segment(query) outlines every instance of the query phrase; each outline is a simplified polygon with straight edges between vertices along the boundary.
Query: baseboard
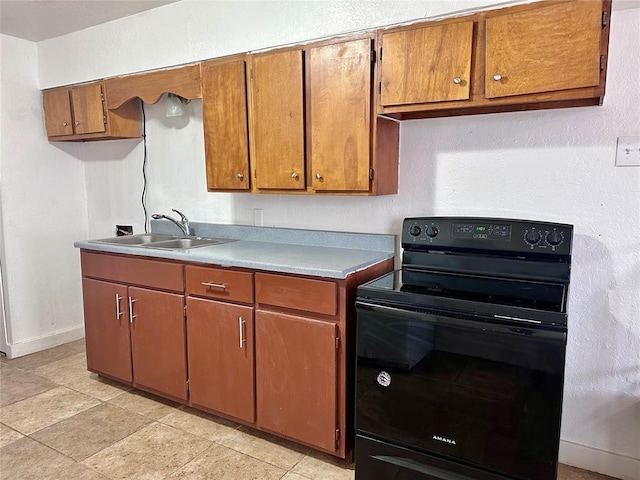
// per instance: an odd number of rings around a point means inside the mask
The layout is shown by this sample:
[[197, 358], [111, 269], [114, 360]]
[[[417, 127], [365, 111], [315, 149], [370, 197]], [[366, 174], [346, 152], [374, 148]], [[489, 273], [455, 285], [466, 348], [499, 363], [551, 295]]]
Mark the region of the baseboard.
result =
[[561, 440], [560, 445], [559, 458], [561, 463], [610, 476], [617, 479], [628, 480], [636, 480], [640, 479], [640, 459], [633, 458], [563, 440]]
[[20, 342], [8, 344], [6, 354], [8, 358], [15, 358], [44, 350], [66, 343], [78, 340], [84, 337], [84, 328], [82, 326], [74, 328], [60, 331], [47, 335], [30, 339]]

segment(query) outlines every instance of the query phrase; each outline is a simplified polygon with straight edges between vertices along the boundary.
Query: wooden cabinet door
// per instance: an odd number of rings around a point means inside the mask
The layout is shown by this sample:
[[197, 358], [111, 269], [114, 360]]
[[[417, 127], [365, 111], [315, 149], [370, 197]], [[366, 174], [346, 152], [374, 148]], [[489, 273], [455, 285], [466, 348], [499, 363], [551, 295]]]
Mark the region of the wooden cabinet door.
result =
[[127, 286], [84, 278], [82, 282], [83, 288], [85, 333], [87, 364], [89, 370], [128, 382], [132, 381], [132, 370], [129, 319], [127, 305]]
[[48, 90], [43, 92], [43, 105], [44, 109], [46, 130], [48, 137], [69, 135], [73, 135], [73, 124], [70, 99], [70, 90], [67, 88], [60, 88], [58, 89]]
[[133, 367], [135, 385], [147, 388], [181, 400], [187, 400], [186, 352], [184, 312], [184, 296], [129, 286], [128, 294], [131, 304], [130, 312]]
[[247, 115], [247, 97], [244, 59], [226, 62], [206, 62], [202, 64], [202, 81], [203, 117], [207, 181], [208, 191], [223, 190], [246, 190], [250, 189], [249, 172], [249, 153]]
[[255, 320], [256, 352], [256, 373], [257, 423], [260, 427], [329, 451], [336, 451], [337, 406], [337, 327], [335, 323], [318, 321], [301, 317], [257, 310]]
[[74, 130], [75, 134], [83, 134], [105, 132], [106, 130], [102, 88], [101, 84], [97, 83], [88, 85], [75, 87], [71, 88], [71, 101], [74, 120]]
[[554, 4], [546, 4], [538, 8], [488, 18], [486, 22], [486, 51], [485, 96], [489, 98], [598, 86], [600, 76], [600, 48], [602, 5], [599, 1], [582, 2], [577, 1]]
[[310, 48], [308, 60], [309, 104], [310, 171], [313, 189], [317, 191], [369, 191], [371, 102], [371, 39], [366, 38]]
[[382, 43], [380, 100], [381, 106], [387, 106], [469, 99], [473, 32], [473, 21], [467, 21], [382, 34]]
[[252, 157], [254, 164], [257, 189], [305, 189], [304, 115], [303, 102], [303, 50], [291, 50], [282, 52], [253, 56], [251, 60], [251, 129]]
[[187, 302], [187, 334], [190, 400], [194, 406], [201, 406], [253, 423], [255, 418], [253, 316], [253, 308], [214, 301], [188, 297]]

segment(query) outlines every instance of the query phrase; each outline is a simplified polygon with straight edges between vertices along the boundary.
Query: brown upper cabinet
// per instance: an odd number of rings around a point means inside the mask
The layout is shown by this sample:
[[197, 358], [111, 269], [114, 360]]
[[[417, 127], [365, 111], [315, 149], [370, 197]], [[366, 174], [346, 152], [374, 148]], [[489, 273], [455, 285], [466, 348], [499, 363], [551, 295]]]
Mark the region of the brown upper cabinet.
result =
[[207, 184], [208, 191], [242, 191], [250, 189], [249, 172], [249, 153], [247, 107], [246, 66], [246, 57], [243, 55], [236, 58], [203, 62], [201, 71], [202, 81], [203, 115]]
[[611, 4], [609, 0], [588, 2], [551, 0], [483, 12], [467, 16], [385, 30], [379, 33], [380, 49], [379, 113], [401, 119], [520, 110], [567, 107], [601, 104], [605, 92], [606, 68]]
[[43, 91], [43, 103], [45, 115], [45, 123], [48, 137], [50, 141], [91, 140], [111, 138], [136, 138], [141, 136], [141, 111], [139, 102], [133, 101], [123, 105], [119, 108], [114, 110], [108, 110], [105, 105], [105, 91], [104, 82], [97, 82], [88, 84], [56, 88]]
[[258, 190], [276, 189], [281, 190], [300, 190], [306, 188], [305, 175], [305, 159], [303, 53], [302, 49], [298, 48], [293, 50], [278, 51], [273, 53], [251, 55], [250, 60], [250, 87], [249, 92], [250, 102], [249, 115], [251, 120], [250, 124], [251, 154], [255, 184]]

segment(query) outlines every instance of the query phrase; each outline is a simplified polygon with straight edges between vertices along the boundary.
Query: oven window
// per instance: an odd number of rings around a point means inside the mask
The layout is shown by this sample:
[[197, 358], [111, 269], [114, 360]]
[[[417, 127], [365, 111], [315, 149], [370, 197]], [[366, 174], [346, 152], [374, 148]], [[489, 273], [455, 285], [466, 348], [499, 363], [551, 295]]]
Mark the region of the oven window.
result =
[[391, 308], [370, 308], [357, 304], [356, 430], [382, 439], [429, 453], [434, 453], [517, 477], [542, 480], [555, 477], [561, 409], [566, 334], [562, 333], [495, 325]]

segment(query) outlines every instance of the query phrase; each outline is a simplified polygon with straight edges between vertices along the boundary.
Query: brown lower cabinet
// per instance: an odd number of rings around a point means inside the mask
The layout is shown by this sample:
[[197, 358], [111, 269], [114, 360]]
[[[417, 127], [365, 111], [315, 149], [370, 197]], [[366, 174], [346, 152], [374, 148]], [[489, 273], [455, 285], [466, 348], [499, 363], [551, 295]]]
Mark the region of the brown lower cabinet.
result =
[[193, 264], [82, 250], [81, 255], [88, 370], [261, 430], [270, 432], [341, 458], [351, 458], [353, 444], [353, 417], [352, 404], [355, 310], [353, 305], [357, 285], [393, 270], [393, 259], [388, 260], [351, 274], [345, 279], [332, 279]]

